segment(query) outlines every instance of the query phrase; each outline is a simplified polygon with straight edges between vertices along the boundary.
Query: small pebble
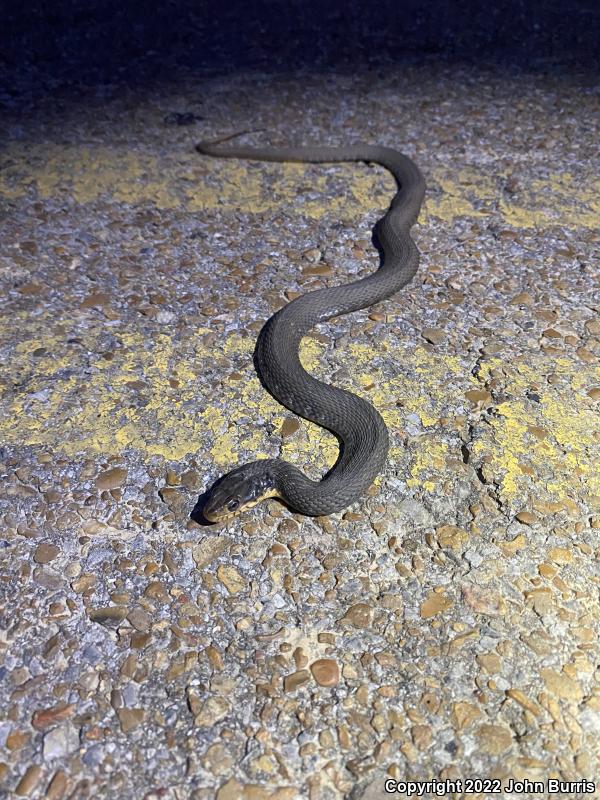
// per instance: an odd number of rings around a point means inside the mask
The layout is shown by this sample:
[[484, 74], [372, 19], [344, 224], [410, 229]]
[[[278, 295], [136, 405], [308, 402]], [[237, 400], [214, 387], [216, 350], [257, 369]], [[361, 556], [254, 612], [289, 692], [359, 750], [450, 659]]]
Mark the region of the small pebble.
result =
[[127, 475], [127, 469], [118, 467], [116, 467], [104, 471], [97, 476], [96, 481], [96, 486], [100, 491], [114, 489], [122, 486], [126, 479]]
[[319, 659], [310, 665], [310, 670], [316, 682], [322, 686], [334, 686], [338, 684], [340, 675], [337, 663], [332, 659]]
[[426, 340], [432, 344], [438, 344], [445, 340], [446, 336], [446, 331], [440, 328], [431, 327], [433, 328], [424, 328], [421, 333]]
[[30, 796], [37, 786], [41, 777], [42, 769], [40, 765], [30, 765], [25, 772], [19, 781], [15, 789], [15, 795], [25, 797]]

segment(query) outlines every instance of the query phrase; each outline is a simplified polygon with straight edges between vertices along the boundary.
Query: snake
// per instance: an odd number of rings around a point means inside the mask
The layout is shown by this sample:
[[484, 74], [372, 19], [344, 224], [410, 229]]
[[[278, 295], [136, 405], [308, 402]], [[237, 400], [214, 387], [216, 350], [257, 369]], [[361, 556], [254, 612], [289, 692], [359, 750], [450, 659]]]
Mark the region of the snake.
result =
[[419, 252], [409, 232], [417, 219], [425, 195], [425, 181], [419, 169], [409, 157], [389, 147], [362, 143], [342, 146], [311, 145], [276, 147], [220, 146], [222, 142], [242, 134], [237, 133], [214, 140], [197, 143], [196, 150], [203, 156], [276, 162], [323, 163], [358, 162], [381, 165], [395, 177], [397, 189], [387, 211], [373, 228], [373, 240], [380, 253], [380, 264], [377, 270], [363, 278], [339, 286], [317, 289], [295, 298], [268, 319], [258, 336], [254, 353], [254, 363], [262, 384], [277, 401], [295, 414], [332, 432], [340, 443], [339, 456], [333, 467], [319, 480], [312, 480], [296, 466], [280, 458], [262, 458], [236, 467], [219, 479], [205, 492], [201, 513], [208, 522], [223, 522], [243, 512], [267, 498], [279, 498], [293, 511], [306, 516], [325, 516], [342, 510], [363, 497], [385, 465], [389, 448], [389, 435], [385, 422], [373, 405], [352, 393], [319, 380], [305, 370], [299, 358], [300, 341], [319, 323], [369, 307], [394, 295], [413, 278], [418, 268]]

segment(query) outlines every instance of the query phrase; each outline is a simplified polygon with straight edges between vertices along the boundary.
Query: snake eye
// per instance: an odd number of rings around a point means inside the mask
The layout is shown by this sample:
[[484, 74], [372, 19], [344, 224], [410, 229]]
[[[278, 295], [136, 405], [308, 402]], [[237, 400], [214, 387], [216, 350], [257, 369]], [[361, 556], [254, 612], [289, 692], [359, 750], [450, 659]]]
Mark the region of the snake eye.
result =
[[235, 511], [239, 506], [239, 501], [234, 499], [230, 500], [227, 504], [227, 509], [230, 511]]

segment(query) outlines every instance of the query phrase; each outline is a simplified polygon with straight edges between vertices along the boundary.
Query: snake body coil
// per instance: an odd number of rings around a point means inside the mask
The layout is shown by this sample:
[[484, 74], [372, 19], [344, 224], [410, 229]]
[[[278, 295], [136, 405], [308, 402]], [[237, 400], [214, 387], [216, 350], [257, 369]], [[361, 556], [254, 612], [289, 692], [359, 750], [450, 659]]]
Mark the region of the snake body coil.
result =
[[260, 332], [255, 351], [255, 362], [262, 381], [272, 395], [291, 411], [333, 432], [341, 442], [341, 453], [335, 465], [321, 481], [312, 481], [297, 468], [281, 459], [262, 459], [236, 468], [219, 480], [207, 494], [202, 513], [208, 520], [216, 521], [231, 517], [266, 497], [280, 497], [294, 510], [307, 515], [325, 515], [341, 510], [364, 494], [384, 465], [389, 447], [388, 433], [384, 421], [373, 406], [353, 394], [319, 381], [304, 370], [299, 359], [299, 342], [317, 323], [370, 306], [395, 294], [413, 278], [418, 267], [419, 253], [408, 231], [416, 221], [424, 197], [425, 183], [419, 170], [409, 158], [388, 147], [363, 145], [340, 147], [311, 146], [301, 147], [219, 148], [216, 142], [201, 142], [196, 149], [202, 154], [219, 157], [282, 162], [374, 162], [388, 169], [396, 179], [398, 189], [385, 216], [377, 223], [375, 231], [383, 256], [380, 269], [365, 278], [342, 286], [317, 290], [295, 299], [271, 317]]

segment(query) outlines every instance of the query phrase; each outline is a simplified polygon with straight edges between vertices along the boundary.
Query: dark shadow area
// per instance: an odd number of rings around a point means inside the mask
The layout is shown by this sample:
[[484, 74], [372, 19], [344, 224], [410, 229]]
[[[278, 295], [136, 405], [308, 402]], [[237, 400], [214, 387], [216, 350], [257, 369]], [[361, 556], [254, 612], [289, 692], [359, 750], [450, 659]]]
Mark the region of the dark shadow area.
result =
[[195, 505], [190, 514], [190, 519], [192, 520], [202, 527], [214, 527], [217, 523], [207, 520], [202, 514], [208, 494], [208, 488], [206, 491], [200, 494]]
[[23, 94], [33, 97], [68, 87], [125, 84], [133, 87], [172, 79], [181, 71], [212, 71], [225, 74], [258, 70], [273, 73], [307, 69], [313, 72], [341, 71], [345, 72], [434, 58], [453, 63], [492, 63], [498, 66], [537, 69], [558, 68], [597, 73], [600, 26], [597, 4], [591, 0], [575, 0], [567, 4], [553, 0], [512, 0], [496, 3], [483, 3], [478, 0], [433, 0], [386, 0], [324, 3], [320, 0], [252, 0], [230, 2], [177, 0], [155, 4], [134, 0], [60, 0], [54, 3], [10, 0], [2, 5], [0, 36], [0, 113]]

